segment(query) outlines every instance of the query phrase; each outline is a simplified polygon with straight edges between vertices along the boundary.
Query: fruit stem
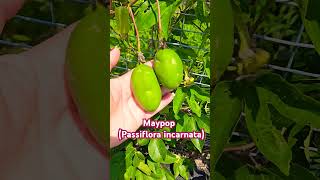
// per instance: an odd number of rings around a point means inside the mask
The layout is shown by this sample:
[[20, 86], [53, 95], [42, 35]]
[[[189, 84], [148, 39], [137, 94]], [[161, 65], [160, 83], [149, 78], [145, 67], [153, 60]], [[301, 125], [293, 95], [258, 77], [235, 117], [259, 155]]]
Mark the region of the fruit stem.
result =
[[137, 45], [138, 57], [139, 63], [144, 62], [145, 60], [145, 59], [142, 52], [141, 51], [141, 47], [139, 33], [135, 20], [134, 15], [132, 11], [131, 7], [133, 0], [128, 6], [128, 10], [133, 22], [135, 31], [136, 33]]
[[158, 17], [157, 15], [158, 19], [158, 32], [159, 38], [160, 48], [164, 48], [166, 46], [163, 40], [162, 32], [162, 28], [161, 15], [160, 5], [159, 0], [156, 0], [157, 6]]

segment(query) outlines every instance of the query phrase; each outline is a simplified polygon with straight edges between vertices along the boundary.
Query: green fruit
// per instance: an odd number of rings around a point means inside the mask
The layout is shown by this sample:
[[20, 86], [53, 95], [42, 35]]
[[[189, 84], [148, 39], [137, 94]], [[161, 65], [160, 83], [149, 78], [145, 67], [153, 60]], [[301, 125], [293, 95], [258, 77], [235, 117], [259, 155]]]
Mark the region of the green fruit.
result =
[[92, 134], [100, 144], [106, 147], [107, 131], [107, 99], [108, 91], [106, 83], [107, 71], [109, 67], [107, 65], [107, 55], [106, 57], [107, 47], [106, 39], [107, 33], [107, 22], [106, 20], [107, 10], [103, 7], [99, 5], [96, 10], [92, 11], [77, 24], [70, 37], [66, 55], [66, 75], [67, 85], [69, 89], [80, 116], [80, 118], [86, 125]]
[[162, 49], [164, 50], [160, 50], [156, 53], [154, 66], [155, 72], [157, 76], [160, 83], [165, 87], [169, 89], [174, 89], [178, 87], [182, 81], [183, 79], [183, 64], [180, 58], [176, 52], [170, 49]]
[[151, 112], [155, 111], [158, 107], [160, 103], [162, 96], [161, 90], [156, 76], [152, 68], [146, 65], [142, 64], [141, 64], [134, 69], [132, 73], [131, 80], [131, 86], [134, 97], [139, 105], [146, 111]]

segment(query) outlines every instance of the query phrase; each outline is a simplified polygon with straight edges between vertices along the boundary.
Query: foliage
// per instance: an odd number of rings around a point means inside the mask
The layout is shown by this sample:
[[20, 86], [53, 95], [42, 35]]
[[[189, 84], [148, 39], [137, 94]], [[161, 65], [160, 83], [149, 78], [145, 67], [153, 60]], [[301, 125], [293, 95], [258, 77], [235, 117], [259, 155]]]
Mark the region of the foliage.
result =
[[[318, 31], [319, 21], [306, 19], [308, 0], [297, 1], [296, 6], [263, 0], [258, 1], [229, 0], [217, 2], [212, 4], [222, 7], [232, 3], [232, 11], [228, 11], [223, 17], [233, 17], [234, 34], [226, 33], [216, 33], [214, 39], [232, 39], [234, 43], [232, 53], [216, 46], [214, 52], [220, 52], [213, 55], [216, 62], [212, 63], [223, 68], [222, 77], [213, 83], [213, 101], [212, 106], [213, 130], [212, 152], [213, 158], [214, 176], [218, 179], [314, 179], [319, 175], [317, 168], [320, 162], [313, 160], [318, 158], [318, 153], [311, 151], [309, 147], [314, 146], [319, 147], [319, 142], [314, 139], [319, 135], [313, 130], [319, 128], [320, 124], [319, 81], [315, 79], [307, 79], [302, 76], [287, 74], [283, 77], [276, 73], [264, 68], [267, 63], [286, 66], [289, 58], [281, 58], [283, 51], [292, 52], [289, 48], [274, 45], [265, 41], [259, 41], [254, 38], [256, 33], [282, 39], [293, 40], [298, 33], [299, 27], [297, 22], [304, 23], [306, 30], [302, 36], [303, 42], [312, 42], [315, 46], [315, 50], [301, 50], [297, 54], [297, 63], [292, 65], [306, 71], [310, 70], [309, 61], [320, 61], [317, 45], [320, 33], [315, 33]], [[233, 130], [250, 136], [232, 136]], [[219, 19], [214, 19], [216, 26], [224, 26]], [[312, 60], [304, 59], [308, 56], [306, 52], [314, 54]], [[216, 7], [217, 14], [227, 12]], [[319, 69], [319, 63], [312, 64]], [[230, 61], [230, 57], [234, 57], [234, 61]], [[231, 41], [224, 42], [230, 45]]]
[[[203, 128], [206, 133], [210, 133], [209, 113], [210, 97], [209, 88], [201, 86], [197, 83], [210, 84], [210, 67], [209, 51], [210, 47], [209, 32], [209, 4], [203, 0], [190, 1], [184, 0], [163, 0], [159, 2], [161, 13], [162, 36], [168, 47], [176, 51], [184, 63], [184, 82], [175, 90], [175, 97], [172, 103], [152, 118], [155, 120], [176, 120], [176, 125], [173, 129], [165, 128], [161, 129], [141, 128], [140, 129], [151, 131], [186, 132], [198, 131]], [[180, 178], [189, 179], [195, 169], [195, 164], [194, 160], [201, 157], [204, 151], [208, 152], [208, 146], [206, 146], [204, 140], [193, 139], [189, 140], [183, 139], [136, 139], [134, 140], [128, 140], [119, 147], [112, 150], [112, 155], [111, 172], [116, 173], [110, 177], [114, 179], [176, 179], [179, 175]], [[111, 26], [111, 47], [117, 46], [121, 48], [121, 60], [111, 73], [115, 76], [121, 75], [136, 67], [138, 63], [138, 54], [139, 50], [134, 25], [131, 17], [123, 14], [119, 15], [120, 9], [128, 9], [128, 1], [113, 1], [110, 24]], [[140, 49], [144, 56], [146, 61], [152, 60], [159, 47], [161, 38], [158, 31], [157, 6], [155, 0], [139, 0], [132, 6], [132, 9], [139, 34], [141, 45]], [[209, 76], [209, 77], [202, 77], [201, 74]], [[123, 23], [128, 21], [128, 24]]]

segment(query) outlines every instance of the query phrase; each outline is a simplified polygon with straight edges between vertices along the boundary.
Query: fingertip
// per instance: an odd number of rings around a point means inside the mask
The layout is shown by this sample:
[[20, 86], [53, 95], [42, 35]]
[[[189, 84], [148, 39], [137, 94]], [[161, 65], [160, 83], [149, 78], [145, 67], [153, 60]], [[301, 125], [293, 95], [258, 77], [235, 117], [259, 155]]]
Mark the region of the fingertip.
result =
[[161, 88], [162, 96], [163, 96], [171, 92], [173, 90], [169, 89], [165, 88], [167, 87], [161, 86]]
[[115, 47], [111, 49], [110, 54], [110, 70], [116, 65], [120, 57], [120, 48], [116, 47]]
[[175, 95], [175, 93], [168, 93], [163, 96], [159, 107], [163, 108], [162, 109], [170, 103], [173, 99]]
[[152, 67], [154, 66], [154, 61], [152, 60], [148, 61], [144, 64], [149, 66]]

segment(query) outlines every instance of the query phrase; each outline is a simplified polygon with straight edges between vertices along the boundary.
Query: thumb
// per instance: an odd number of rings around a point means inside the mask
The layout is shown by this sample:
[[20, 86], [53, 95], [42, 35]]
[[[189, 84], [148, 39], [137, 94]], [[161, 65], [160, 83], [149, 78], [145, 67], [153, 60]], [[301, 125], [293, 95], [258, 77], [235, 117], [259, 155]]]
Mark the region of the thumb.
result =
[[113, 48], [110, 52], [110, 72], [112, 69], [117, 63], [120, 57], [120, 49], [117, 47]]

